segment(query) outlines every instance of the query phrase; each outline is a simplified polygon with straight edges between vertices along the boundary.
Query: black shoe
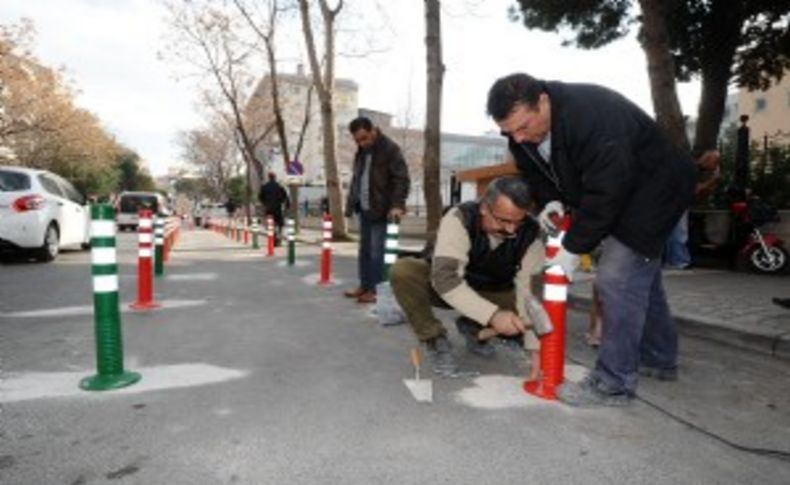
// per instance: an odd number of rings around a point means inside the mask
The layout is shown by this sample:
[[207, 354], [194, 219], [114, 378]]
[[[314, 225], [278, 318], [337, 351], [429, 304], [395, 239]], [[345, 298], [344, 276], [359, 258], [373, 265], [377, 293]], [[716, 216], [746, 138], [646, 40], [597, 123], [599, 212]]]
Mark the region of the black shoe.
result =
[[566, 382], [559, 387], [557, 396], [562, 402], [571, 406], [580, 407], [611, 406], [626, 406], [632, 403], [634, 399], [634, 395], [627, 392], [614, 392], [606, 388], [603, 382], [590, 374], [578, 383], [570, 382]]
[[480, 341], [477, 336], [482, 327], [469, 318], [461, 316], [456, 319], [455, 323], [459, 332], [464, 338], [466, 347], [469, 352], [485, 358], [490, 358], [494, 356], [495, 352], [494, 346], [488, 341]]
[[773, 298], [772, 300], [774, 304], [784, 308], [790, 309], [790, 298]]
[[458, 372], [458, 365], [452, 353], [452, 345], [445, 335], [441, 335], [431, 339], [426, 342], [427, 352], [432, 365], [432, 369], [437, 375], [444, 376], [455, 376]]

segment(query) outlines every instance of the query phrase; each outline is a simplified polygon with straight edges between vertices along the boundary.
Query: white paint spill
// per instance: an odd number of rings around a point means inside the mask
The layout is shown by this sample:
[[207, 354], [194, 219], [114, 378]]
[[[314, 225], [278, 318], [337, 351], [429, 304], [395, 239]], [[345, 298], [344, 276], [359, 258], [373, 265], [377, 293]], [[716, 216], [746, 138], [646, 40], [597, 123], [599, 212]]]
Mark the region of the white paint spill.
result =
[[308, 261], [296, 259], [295, 261], [294, 259], [294, 264], [289, 266], [287, 261], [279, 261], [275, 264], [279, 267], [303, 267], [308, 266], [309, 262]]
[[167, 280], [178, 281], [209, 281], [217, 279], [218, 276], [217, 273], [187, 273], [183, 274], [177, 274], [165, 276]]
[[[485, 409], [499, 409], [529, 407], [555, 403], [555, 401], [548, 401], [527, 393], [523, 389], [524, 378], [517, 376], [491, 375], [483, 375], [472, 380], [473, 386], [463, 389], [455, 394], [454, 398], [455, 402], [474, 408]], [[574, 365], [566, 365], [565, 372], [565, 377], [567, 381], [578, 382], [587, 372], [586, 368]]]
[[121, 389], [99, 392], [85, 391], [79, 388], [79, 381], [84, 378], [95, 375], [95, 371], [44, 373], [8, 373], [0, 384], [0, 402], [4, 403], [40, 399], [63, 398], [91, 398], [118, 395], [137, 394], [147, 392], [205, 385], [229, 381], [247, 376], [250, 371], [224, 368], [202, 363], [137, 368], [129, 366], [127, 370], [140, 373], [143, 377], [138, 383]]
[[[0, 314], [0, 317], [13, 318], [21, 318], [58, 317], [73, 316], [92, 315], [94, 310], [93, 306], [89, 305], [75, 306], [36, 310], [6, 313]], [[169, 300], [154, 301], [161, 305], [161, 309], [168, 309], [181, 308], [206, 304], [206, 300], [184, 300], [173, 299]], [[120, 308], [121, 312], [126, 313], [134, 311], [129, 308], [130, 303], [121, 303]]]
[[[303, 283], [313, 286], [317, 286], [320, 279], [320, 273], [313, 273], [315, 274], [310, 274], [302, 278]], [[318, 286], [323, 286], [328, 287], [335, 286], [343, 284], [343, 280], [332, 277], [329, 283], [320, 285]]]

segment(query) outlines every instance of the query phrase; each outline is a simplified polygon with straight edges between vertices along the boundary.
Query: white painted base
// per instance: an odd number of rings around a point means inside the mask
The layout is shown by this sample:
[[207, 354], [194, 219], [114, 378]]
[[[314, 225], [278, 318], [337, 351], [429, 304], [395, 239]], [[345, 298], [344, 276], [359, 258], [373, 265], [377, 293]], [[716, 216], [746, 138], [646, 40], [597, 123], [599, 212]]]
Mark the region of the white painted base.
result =
[[74, 372], [39, 373], [8, 373], [0, 384], [0, 403], [4, 403], [40, 399], [63, 398], [84, 398], [98, 399], [116, 396], [212, 384], [242, 378], [248, 375], [250, 371], [224, 368], [201, 363], [164, 366], [125, 369], [139, 373], [143, 376], [140, 382], [122, 389], [98, 392], [85, 391], [79, 388], [80, 379], [94, 374], [93, 369]]

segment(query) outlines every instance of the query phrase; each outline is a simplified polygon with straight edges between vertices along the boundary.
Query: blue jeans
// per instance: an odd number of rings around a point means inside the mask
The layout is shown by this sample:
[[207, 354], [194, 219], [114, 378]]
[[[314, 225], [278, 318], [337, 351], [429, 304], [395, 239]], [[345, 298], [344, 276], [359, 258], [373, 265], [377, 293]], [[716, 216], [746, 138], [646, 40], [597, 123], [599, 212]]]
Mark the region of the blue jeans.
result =
[[384, 254], [387, 222], [375, 222], [371, 221], [369, 215], [366, 211], [362, 211], [359, 216], [360, 245], [358, 259], [358, 268], [360, 283], [360, 287], [366, 290], [375, 291], [376, 285], [383, 280]]
[[596, 278], [601, 304], [603, 317], [602, 340], [596, 365], [591, 375], [603, 382], [612, 393], [635, 393], [638, 380], [638, 365], [642, 364], [663, 369], [672, 369], [676, 367], [678, 342], [676, 331], [663, 287], [660, 258], [648, 259], [623, 244], [613, 237], [608, 237], [604, 244]]
[[664, 254], [664, 262], [666, 266], [677, 268], [684, 268], [690, 265], [691, 261], [691, 257], [688, 247], [688, 212], [684, 212], [669, 237], [665, 245]]

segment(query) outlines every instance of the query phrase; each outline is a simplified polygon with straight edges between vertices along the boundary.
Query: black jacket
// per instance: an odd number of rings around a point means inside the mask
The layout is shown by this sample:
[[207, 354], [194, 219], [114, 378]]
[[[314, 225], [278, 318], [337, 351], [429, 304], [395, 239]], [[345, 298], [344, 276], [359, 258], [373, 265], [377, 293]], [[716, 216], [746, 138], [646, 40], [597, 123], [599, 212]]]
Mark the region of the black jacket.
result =
[[368, 152], [372, 154], [371, 166], [369, 172], [370, 214], [373, 221], [385, 221], [390, 210], [395, 207], [405, 209], [406, 200], [409, 192], [410, 180], [408, 170], [399, 146], [388, 137], [379, 131], [377, 138], [373, 145], [367, 150], [358, 149], [354, 158], [352, 179], [347, 198], [345, 214], [348, 218], [359, 211], [360, 178], [364, 169], [364, 159]]
[[483, 231], [480, 221], [480, 203], [475, 201], [462, 203], [457, 206], [463, 217], [464, 226], [470, 238], [470, 250], [468, 254], [468, 262], [464, 272], [464, 278], [471, 287], [476, 290], [501, 291], [512, 288], [514, 279], [521, 267], [521, 262], [528, 249], [538, 236], [538, 226], [534, 219], [528, 218], [520, 225], [514, 238], [506, 239], [493, 250], [491, 250], [488, 234]]
[[545, 82], [545, 91], [549, 94], [551, 110], [551, 158], [549, 167], [542, 162], [534, 145], [516, 143], [510, 138], [509, 147], [519, 169], [529, 184], [540, 208], [553, 199], [572, 207], [572, 225], [563, 242], [565, 249], [578, 254], [589, 252], [603, 239], [610, 234], [637, 252], [649, 258], [659, 257], [666, 240], [679, 218], [692, 202], [696, 175], [695, 168], [690, 156], [674, 148], [655, 122], [637, 106], [616, 92], [594, 85]]
[[281, 211], [284, 203], [286, 210], [289, 206], [289, 198], [285, 189], [278, 183], [276, 181], [270, 180], [261, 186], [259, 194], [259, 200], [268, 211], [277, 212]]

